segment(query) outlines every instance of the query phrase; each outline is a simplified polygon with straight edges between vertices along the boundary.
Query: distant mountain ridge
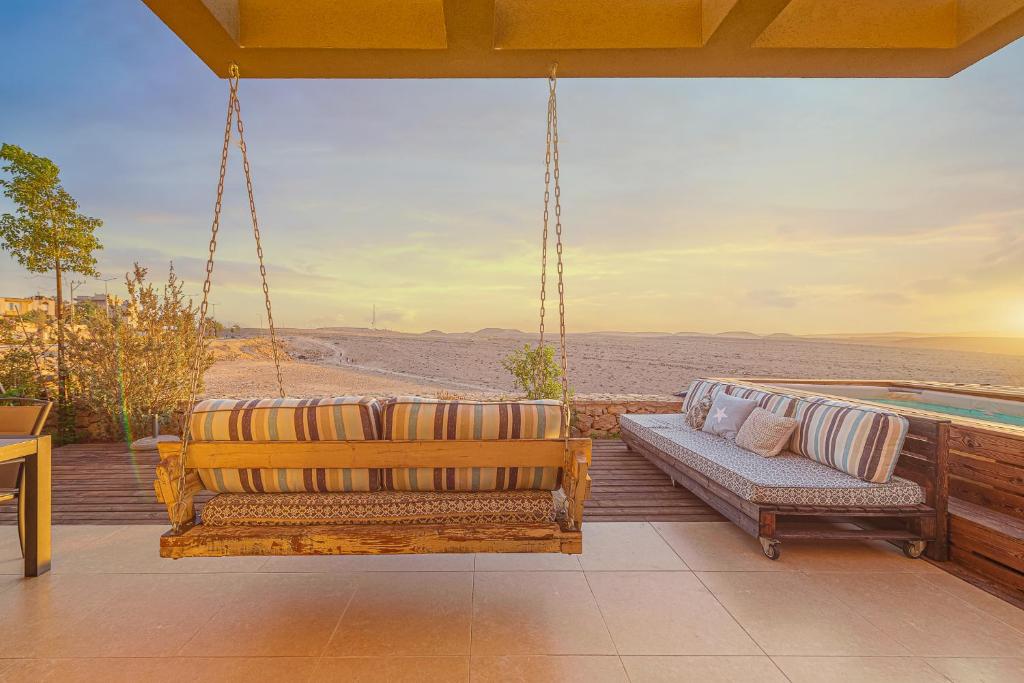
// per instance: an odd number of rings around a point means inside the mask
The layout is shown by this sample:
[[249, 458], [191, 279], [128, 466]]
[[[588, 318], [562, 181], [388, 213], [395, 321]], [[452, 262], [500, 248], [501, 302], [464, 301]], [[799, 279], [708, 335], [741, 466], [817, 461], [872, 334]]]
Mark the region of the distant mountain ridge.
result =
[[[717, 333], [689, 332], [643, 332], [605, 330], [590, 332], [570, 332], [570, 335], [645, 338], [666, 338], [681, 337], [708, 338], [741, 341], [810, 342], [863, 345], [994, 354], [1024, 356], [1024, 337], [1018, 337], [976, 334], [936, 334], [911, 332], [810, 334], [806, 335], [778, 332], [763, 335], [743, 330], [733, 330]], [[511, 328], [487, 327], [474, 331], [450, 332], [434, 329], [417, 334], [361, 327], [331, 326], [316, 329], [326, 332], [344, 332], [356, 334], [414, 334], [418, 336], [456, 337], [469, 338], [475, 337], [490, 338], [498, 337], [535, 338], [537, 333]]]

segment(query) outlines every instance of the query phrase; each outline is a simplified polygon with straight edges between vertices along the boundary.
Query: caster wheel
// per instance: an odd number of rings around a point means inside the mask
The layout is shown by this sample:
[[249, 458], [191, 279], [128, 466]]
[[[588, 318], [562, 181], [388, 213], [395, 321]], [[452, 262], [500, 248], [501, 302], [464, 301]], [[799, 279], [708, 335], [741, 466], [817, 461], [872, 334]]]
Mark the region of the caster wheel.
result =
[[903, 544], [903, 551], [906, 557], [913, 559], [919, 559], [925, 550], [926, 542], [924, 541], [908, 541]]
[[765, 556], [774, 561], [780, 559], [781, 551], [779, 546], [780, 542], [776, 540], [765, 539], [759, 539], [761, 543], [763, 552]]

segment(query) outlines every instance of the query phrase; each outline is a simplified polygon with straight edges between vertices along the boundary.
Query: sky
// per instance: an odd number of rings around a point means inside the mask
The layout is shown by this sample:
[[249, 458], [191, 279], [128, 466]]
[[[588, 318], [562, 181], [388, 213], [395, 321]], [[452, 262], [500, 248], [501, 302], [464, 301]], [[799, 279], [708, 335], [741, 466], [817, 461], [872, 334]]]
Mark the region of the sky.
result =
[[[1024, 41], [1018, 41], [951, 79], [879, 80], [804, 79], [562, 80], [559, 95], [568, 328], [573, 331], [861, 333], [895, 331], [1024, 335]], [[463, 331], [489, 327], [535, 329], [537, 319], [547, 84], [530, 80], [243, 80], [240, 93], [277, 325], [368, 327], [375, 305], [378, 326], [405, 331]], [[101, 218], [99, 268], [105, 277], [120, 277], [138, 261], [159, 281], [172, 261], [189, 294], [201, 290], [228, 88], [140, 2], [132, 0], [4, 0], [0, 7], [0, 139], [53, 159], [84, 213]], [[261, 323], [262, 302], [240, 163], [233, 149], [212, 296], [219, 321], [254, 326]], [[32, 276], [0, 254], [0, 296], [53, 292], [52, 276]], [[103, 292], [103, 282], [89, 280], [76, 293]], [[0, 212], [14, 208], [0, 197]]]

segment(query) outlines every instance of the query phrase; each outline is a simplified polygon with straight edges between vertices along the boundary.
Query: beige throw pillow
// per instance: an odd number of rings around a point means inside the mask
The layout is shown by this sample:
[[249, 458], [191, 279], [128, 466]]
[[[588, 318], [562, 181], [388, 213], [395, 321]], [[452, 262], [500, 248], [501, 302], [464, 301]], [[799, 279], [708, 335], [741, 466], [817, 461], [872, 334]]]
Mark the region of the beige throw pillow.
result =
[[740, 428], [736, 436], [736, 443], [739, 447], [765, 457], [772, 457], [778, 455], [785, 446], [799, 423], [796, 419], [779, 416], [769, 411], [759, 407], [752, 412]]
[[687, 425], [695, 430], [701, 430], [710, 411], [712, 400], [710, 395], [706, 395], [697, 402], [693, 404], [685, 414], [685, 420]]

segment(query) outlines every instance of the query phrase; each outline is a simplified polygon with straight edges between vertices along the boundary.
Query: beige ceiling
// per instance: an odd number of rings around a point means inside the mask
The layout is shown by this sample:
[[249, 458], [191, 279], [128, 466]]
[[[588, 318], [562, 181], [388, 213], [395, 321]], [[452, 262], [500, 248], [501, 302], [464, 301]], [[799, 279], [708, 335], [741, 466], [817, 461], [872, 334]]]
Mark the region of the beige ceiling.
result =
[[949, 77], [1024, 35], [1024, 0], [143, 0], [217, 75], [225, 76], [230, 62], [239, 64], [243, 78], [373, 78], [540, 77], [557, 60], [562, 77]]

